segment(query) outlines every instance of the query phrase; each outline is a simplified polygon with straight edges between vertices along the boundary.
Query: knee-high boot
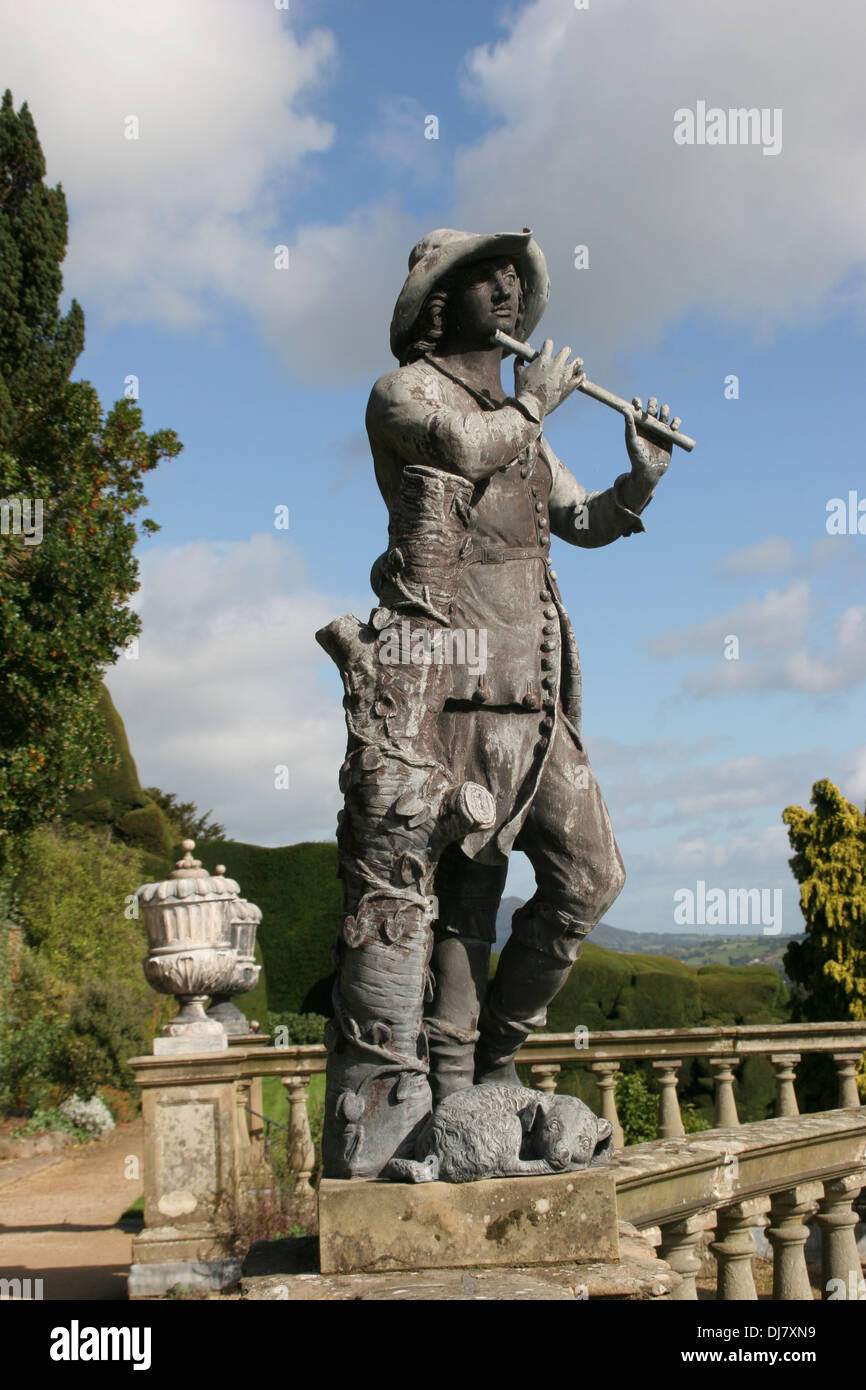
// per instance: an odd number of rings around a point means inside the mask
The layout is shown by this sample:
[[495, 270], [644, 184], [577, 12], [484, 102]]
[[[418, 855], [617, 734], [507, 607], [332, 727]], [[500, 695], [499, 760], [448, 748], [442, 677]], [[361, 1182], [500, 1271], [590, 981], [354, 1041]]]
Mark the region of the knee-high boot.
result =
[[505, 945], [480, 1018], [480, 1039], [476, 1049], [475, 1081], [507, 1085], [520, 1085], [514, 1062], [515, 1055], [529, 1034], [546, 1023], [548, 1005], [566, 982], [573, 962], [548, 955], [512, 936]]
[[433, 999], [425, 1025], [428, 1037], [430, 1058], [430, 1082], [434, 1106], [448, 1095], [473, 1085], [479, 1017], [486, 989], [491, 947], [487, 941], [453, 935], [443, 935], [435, 939], [430, 967], [435, 981]]

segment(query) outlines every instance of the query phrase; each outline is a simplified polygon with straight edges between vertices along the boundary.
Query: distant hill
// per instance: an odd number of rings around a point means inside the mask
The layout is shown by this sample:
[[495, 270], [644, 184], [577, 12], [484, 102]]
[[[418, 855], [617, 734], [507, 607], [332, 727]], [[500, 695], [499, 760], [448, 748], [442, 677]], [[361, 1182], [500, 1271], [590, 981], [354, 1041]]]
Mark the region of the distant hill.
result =
[[[801, 935], [775, 936], [738, 933], [714, 933], [708, 929], [699, 933], [664, 933], [627, 930], [602, 922], [594, 930], [589, 939], [592, 944], [614, 952], [664, 956], [696, 966], [715, 964], [732, 966], [763, 965], [772, 967], [785, 977], [782, 961], [786, 948], [792, 940], [801, 939]], [[523, 904], [523, 900], [515, 896], [502, 899], [497, 916], [496, 950], [500, 952], [509, 936], [512, 915]]]
[[595, 945], [619, 952], [637, 952], [647, 955], [663, 955], [696, 966], [715, 964], [734, 966], [761, 965], [771, 966], [784, 976], [783, 958], [788, 945], [796, 936], [751, 935], [743, 933], [714, 934], [708, 931], [697, 933], [664, 933], [631, 931], [600, 923], [589, 938]]

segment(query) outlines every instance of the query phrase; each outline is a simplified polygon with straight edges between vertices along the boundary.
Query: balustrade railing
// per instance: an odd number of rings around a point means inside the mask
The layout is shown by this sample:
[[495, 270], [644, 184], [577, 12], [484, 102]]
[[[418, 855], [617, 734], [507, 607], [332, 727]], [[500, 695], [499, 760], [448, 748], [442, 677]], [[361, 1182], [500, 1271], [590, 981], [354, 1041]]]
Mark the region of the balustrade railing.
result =
[[[518, 1056], [540, 1090], [553, 1094], [565, 1068], [589, 1067], [599, 1087], [601, 1113], [613, 1123], [618, 1154], [613, 1161], [620, 1218], [656, 1235], [661, 1255], [682, 1278], [674, 1298], [696, 1298], [696, 1280], [707, 1239], [717, 1267], [717, 1297], [724, 1299], [754, 1299], [754, 1232], [765, 1228], [774, 1256], [774, 1299], [810, 1299], [812, 1295], [804, 1252], [811, 1217], [822, 1236], [822, 1296], [866, 1298], [855, 1234], [858, 1216], [853, 1207], [866, 1183], [866, 1108], [860, 1105], [855, 1072], [866, 1047], [866, 1024], [819, 1023], [664, 1030], [625, 1030], [530, 1037]], [[210, 1104], [214, 1112], [214, 1141], [203, 1134], [203, 1150], [216, 1141], [219, 1160], [211, 1188], [250, 1195], [266, 1183], [260, 1116], [262, 1078], [277, 1075], [285, 1086], [289, 1104], [287, 1149], [299, 1192], [310, 1192], [315, 1157], [306, 1104], [310, 1078], [325, 1071], [327, 1055], [322, 1045], [274, 1047], [237, 1038], [223, 1053], [138, 1058], [132, 1063], [144, 1098], [146, 1170], [158, 1163], [170, 1137], [170, 1105]], [[178, 1258], [204, 1258], [196, 1251], [226, 1249], [214, 1225], [215, 1204], [186, 1193], [166, 1192], [163, 1178], [146, 1186], [143, 1258], [152, 1260], [161, 1241]], [[660, 1084], [658, 1140], [624, 1148], [615, 1095], [618, 1072], [625, 1061], [650, 1061]], [[775, 1119], [740, 1125], [734, 1091], [736, 1071], [744, 1056], [768, 1056], [776, 1074]], [[715, 1086], [715, 1128], [685, 1136], [677, 1093], [678, 1072], [687, 1058], [701, 1058], [711, 1066]], [[817, 1053], [832, 1056], [838, 1075], [837, 1110], [799, 1116], [795, 1073], [802, 1056]], [[179, 1217], [168, 1209], [187, 1202], [190, 1222], [186, 1244], [175, 1228]], [[175, 1224], [164, 1229], [167, 1211]]]

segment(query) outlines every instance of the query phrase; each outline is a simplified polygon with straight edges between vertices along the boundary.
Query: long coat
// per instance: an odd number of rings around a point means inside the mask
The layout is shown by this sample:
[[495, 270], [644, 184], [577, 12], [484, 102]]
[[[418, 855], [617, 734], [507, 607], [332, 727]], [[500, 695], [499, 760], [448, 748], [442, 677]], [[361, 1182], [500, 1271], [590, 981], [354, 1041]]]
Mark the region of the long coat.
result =
[[387, 504], [394, 497], [404, 465], [419, 463], [475, 479], [473, 533], [459, 566], [457, 592], [451, 616], [452, 631], [486, 632], [486, 670], [477, 663], [453, 664], [449, 698], [441, 715], [441, 735], [454, 775], [487, 785], [496, 798], [498, 814], [494, 828], [467, 837], [461, 846], [468, 856], [490, 863], [501, 862], [513, 845], [529, 809], [551, 746], [555, 722], [562, 719], [580, 743], [581, 674], [576, 640], [550, 564], [550, 534], [589, 549], [645, 529], [640, 517], [619, 500], [624, 475], [605, 491], [587, 492], [545, 442], [533, 397], [510, 398], [503, 406], [490, 402], [452, 377], [435, 358], [424, 358], [386, 374], [374, 385], [367, 411], [367, 428], [380, 487]]

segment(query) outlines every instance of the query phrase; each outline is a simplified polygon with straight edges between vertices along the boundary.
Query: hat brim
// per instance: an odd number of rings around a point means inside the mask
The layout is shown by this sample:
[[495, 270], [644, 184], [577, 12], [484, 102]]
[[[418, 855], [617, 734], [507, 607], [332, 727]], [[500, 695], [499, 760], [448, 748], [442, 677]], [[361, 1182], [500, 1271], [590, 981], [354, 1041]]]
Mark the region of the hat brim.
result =
[[549, 295], [549, 279], [544, 255], [530, 232], [469, 235], [431, 250], [410, 271], [398, 298], [392, 319], [390, 334], [391, 351], [399, 360], [412, 339], [412, 333], [426, 298], [445, 275], [462, 266], [480, 260], [508, 256], [512, 259], [520, 276], [524, 293], [524, 308], [521, 331], [527, 339], [542, 317]]

